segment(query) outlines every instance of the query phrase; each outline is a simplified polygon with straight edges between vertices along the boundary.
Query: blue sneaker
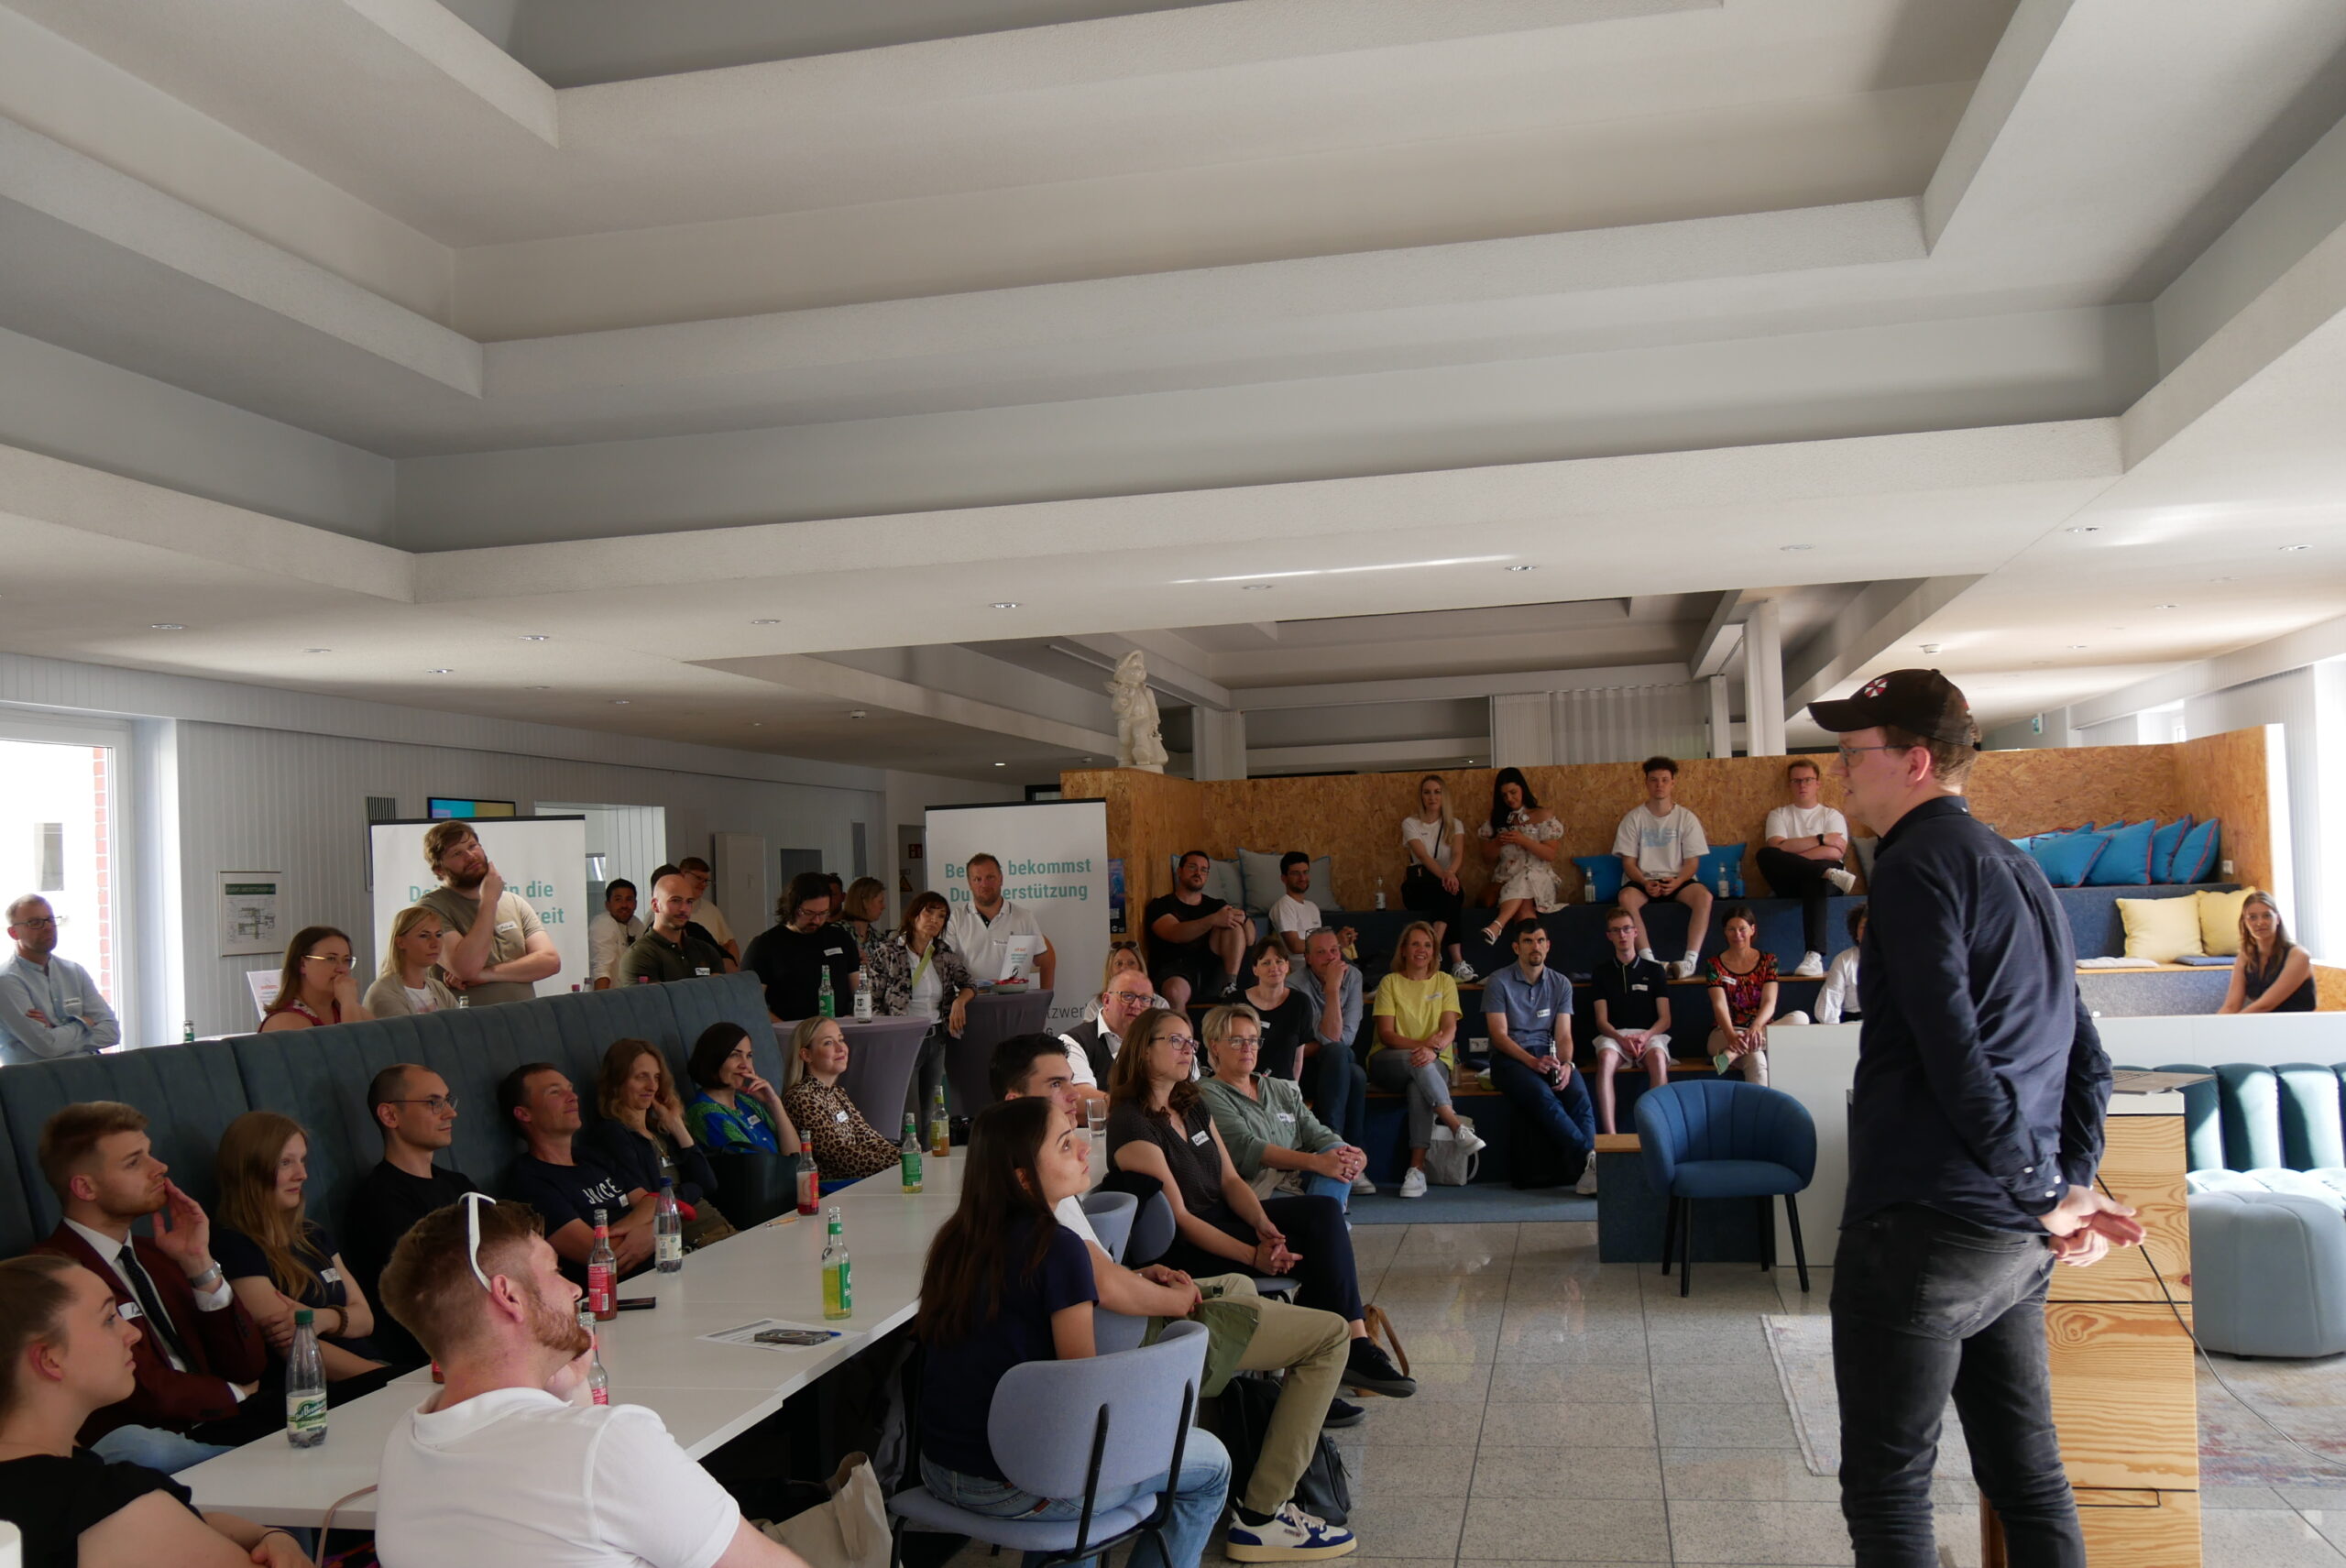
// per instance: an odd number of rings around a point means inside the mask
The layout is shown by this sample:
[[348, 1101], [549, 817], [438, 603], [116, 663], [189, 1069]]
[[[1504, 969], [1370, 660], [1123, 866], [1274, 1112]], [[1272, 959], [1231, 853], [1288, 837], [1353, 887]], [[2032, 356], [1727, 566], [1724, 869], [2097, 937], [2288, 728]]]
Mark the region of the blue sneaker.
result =
[[1236, 1562], [1300, 1562], [1340, 1557], [1355, 1552], [1357, 1543], [1351, 1531], [1302, 1511], [1290, 1499], [1266, 1524], [1252, 1527], [1240, 1519], [1227, 1530], [1223, 1555]]

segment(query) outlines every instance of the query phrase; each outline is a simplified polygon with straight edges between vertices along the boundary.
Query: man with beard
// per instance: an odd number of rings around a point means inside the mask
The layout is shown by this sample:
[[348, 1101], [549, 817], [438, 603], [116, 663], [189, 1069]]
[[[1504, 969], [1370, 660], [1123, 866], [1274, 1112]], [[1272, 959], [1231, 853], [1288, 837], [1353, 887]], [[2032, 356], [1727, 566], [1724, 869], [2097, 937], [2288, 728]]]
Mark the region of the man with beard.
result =
[[38, 894], [25, 894], [7, 905], [7, 934], [16, 946], [14, 955], [0, 966], [0, 1063], [11, 1064], [97, 1052], [120, 1042], [120, 1023], [88, 970], [55, 953], [60, 930], [51, 905]]
[[477, 1193], [426, 1216], [400, 1241], [382, 1278], [385, 1306], [414, 1332], [441, 1369], [444, 1383], [392, 1425], [380, 1460], [375, 1546], [385, 1568], [461, 1568], [465, 1565], [528, 1563], [540, 1568], [806, 1568], [801, 1560], [746, 1522], [729, 1495], [684, 1452], [652, 1410], [640, 1406], [587, 1404], [581, 1397], [592, 1340], [575, 1317], [578, 1294], [528, 1204], [493, 1202]]
[[579, 1098], [566, 1075], [552, 1063], [537, 1062], [518, 1067], [499, 1082], [499, 1115], [525, 1142], [525, 1152], [515, 1159], [507, 1179], [514, 1199], [529, 1203], [553, 1228], [548, 1237], [574, 1277], [584, 1281], [586, 1260], [594, 1245], [593, 1215], [598, 1209], [605, 1212], [619, 1270], [623, 1277], [652, 1260], [655, 1203], [643, 1188], [629, 1188], [591, 1157], [582, 1157], [573, 1147], [582, 1123]]
[[466, 992], [472, 1006], [530, 1000], [534, 993], [532, 982], [554, 976], [561, 964], [552, 938], [544, 933], [530, 902], [508, 889], [471, 828], [459, 820], [437, 822], [424, 836], [425, 860], [442, 884], [416, 901], [439, 915], [455, 939], [444, 945], [442, 967], [452, 987]]

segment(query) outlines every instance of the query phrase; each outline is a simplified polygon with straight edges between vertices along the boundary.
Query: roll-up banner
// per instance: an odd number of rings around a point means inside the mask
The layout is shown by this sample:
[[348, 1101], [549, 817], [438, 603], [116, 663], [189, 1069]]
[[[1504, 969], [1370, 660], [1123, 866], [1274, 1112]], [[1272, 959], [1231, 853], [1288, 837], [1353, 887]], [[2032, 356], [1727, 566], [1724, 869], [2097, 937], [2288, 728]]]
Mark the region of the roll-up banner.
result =
[[[466, 817], [507, 888], [530, 901], [562, 961], [556, 975], [534, 983], [536, 995], [554, 995], [589, 982], [588, 910], [584, 817]], [[398, 913], [439, 885], [423, 858], [423, 838], [434, 824], [432, 820], [404, 820], [369, 824], [374, 886], [372, 949], [357, 955], [361, 992], [381, 966], [388, 934]]]
[[941, 891], [958, 914], [972, 905], [965, 870], [971, 856], [992, 853], [1003, 866], [1003, 898], [1033, 912], [1056, 954], [1055, 992], [1048, 1025], [1061, 1032], [1080, 1024], [1084, 1003], [1098, 992], [1109, 944], [1109, 865], [1106, 848], [1106, 806], [1102, 800], [933, 807], [926, 812], [926, 850], [930, 885]]

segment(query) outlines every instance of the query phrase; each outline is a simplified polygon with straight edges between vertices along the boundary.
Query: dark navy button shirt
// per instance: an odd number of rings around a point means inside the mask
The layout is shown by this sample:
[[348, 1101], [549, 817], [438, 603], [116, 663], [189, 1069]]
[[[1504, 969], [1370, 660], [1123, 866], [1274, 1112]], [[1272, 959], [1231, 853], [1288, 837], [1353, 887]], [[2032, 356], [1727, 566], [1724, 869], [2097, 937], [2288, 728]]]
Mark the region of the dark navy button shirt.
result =
[[2073, 1183], [2089, 1183], [2099, 1161], [2111, 1069], [2076, 984], [2074, 950], [2067, 921], [2041, 870], [2027, 853], [1974, 819], [1959, 795], [1918, 805], [1883, 836], [1874, 863], [1858, 976], [1864, 1015], [1849, 1115], [1850, 1154], [1845, 1226], [1892, 1203], [1921, 1203], [1990, 1227], [2031, 1231]]

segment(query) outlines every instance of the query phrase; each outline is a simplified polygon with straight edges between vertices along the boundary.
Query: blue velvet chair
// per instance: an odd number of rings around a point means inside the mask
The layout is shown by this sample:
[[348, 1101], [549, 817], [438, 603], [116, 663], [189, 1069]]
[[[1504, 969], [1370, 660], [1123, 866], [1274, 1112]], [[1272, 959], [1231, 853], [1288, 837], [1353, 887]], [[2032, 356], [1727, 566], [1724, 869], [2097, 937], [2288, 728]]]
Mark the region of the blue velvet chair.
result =
[[1810, 1289], [1795, 1198], [1813, 1179], [1816, 1150], [1814, 1125], [1806, 1110], [1788, 1093], [1734, 1080], [1715, 1079], [1678, 1082], [1649, 1091], [1638, 1100], [1635, 1113], [1642, 1159], [1652, 1189], [1668, 1199], [1662, 1273], [1669, 1274], [1673, 1249], [1679, 1253], [1681, 1296], [1691, 1293], [1693, 1203], [1707, 1200], [1752, 1199], [1758, 1205], [1763, 1270], [1775, 1266], [1772, 1201], [1782, 1197], [1802, 1291]]

